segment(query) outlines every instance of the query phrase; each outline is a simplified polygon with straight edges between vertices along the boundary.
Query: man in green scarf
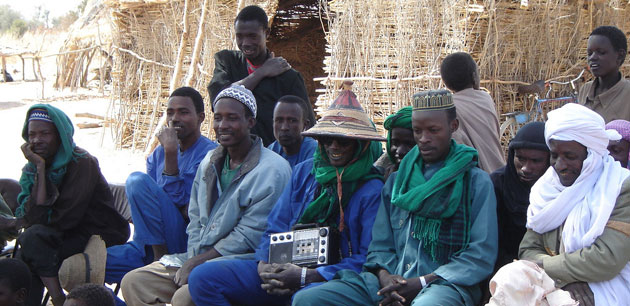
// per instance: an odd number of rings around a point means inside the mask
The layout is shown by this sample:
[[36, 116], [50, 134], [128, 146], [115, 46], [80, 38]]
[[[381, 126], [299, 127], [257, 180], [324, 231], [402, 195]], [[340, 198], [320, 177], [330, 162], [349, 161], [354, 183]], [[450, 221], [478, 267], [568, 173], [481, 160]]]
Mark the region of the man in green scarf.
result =
[[[379, 203], [379, 197], [383, 184], [381, 177], [372, 166], [374, 156], [371, 148], [371, 140], [383, 140], [374, 127], [358, 102], [355, 95], [349, 89], [343, 91], [314, 127], [302, 134], [314, 138], [319, 142], [314, 157], [295, 166], [290, 182], [268, 217], [267, 229], [256, 252], [255, 259], [208, 262], [196, 268], [190, 276], [189, 287], [192, 298], [196, 305], [287, 305], [296, 291], [321, 284], [332, 279], [338, 270], [349, 269], [359, 272], [367, 254], [367, 249], [371, 239], [371, 231]], [[312, 223], [332, 227], [331, 232], [340, 232], [339, 245], [335, 248], [331, 242], [329, 254], [341, 254], [341, 259], [336, 262], [329, 258], [328, 265], [315, 266], [300, 266], [290, 263], [269, 263], [270, 234], [290, 231], [295, 225]]]
[[401, 161], [408, 152], [416, 145], [414, 140], [411, 122], [412, 112], [412, 106], [408, 106], [402, 108], [397, 112], [387, 117], [382, 126], [387, 130], [387, 140], [386, 151], [373, 165], [384, 174], [384, 178], [387, 179], [391, 173], [397, 171]]
[[474, 305], [482, 298], [479, 283], [488, 277], [493, 269], [497, 254], [496, 202], [492, 184], [488, 175], [477, 167], [477, 152], [472, 148], [454, 143], [451, 137], [458, 125], [451, 95], [447, 90], [424, 92], [414, 95], [412, 121], [413, 132], [417, 146], [412, 149], [401, 162], [398, 172], [392, 174], [383, 188], [381, 205], [375, 221], [367, 259], [361, 274], [348, 270], [338, 272], [333, 280], [321, 286], [300, 292], [294, 296], [293, 305]]
[[17, 257], [28, 265], [32, 274], [32, 285], [28, 295], [26, 305], [40, 305], [44, 286], [50, 295], [55, 306], [63, 305], [65, 298], [59, 281], [58, 270], [63, 260], [84, 250], [88, 241], [92, 235], [100, 235], [108, 246], [124, 243], [129, 237], [128, 223], [114, 208], [112, 195], [109, 186], [100, 171], [97, 159], [84, 150], [76, 146], [72, 138], [74, 130], [70, 119], [60, 110], [48, 104], [38, 104], [32, 106], [27, 113], [22, 134], [25, 141], [21, 148], [28, 162], [24, 168], [19, 182], [22, 189], [18, 197], [18, 206], [15, 212], [15, 219], [9, 220], [15, 228], [24, 228], [17, 241], [20, 247]]

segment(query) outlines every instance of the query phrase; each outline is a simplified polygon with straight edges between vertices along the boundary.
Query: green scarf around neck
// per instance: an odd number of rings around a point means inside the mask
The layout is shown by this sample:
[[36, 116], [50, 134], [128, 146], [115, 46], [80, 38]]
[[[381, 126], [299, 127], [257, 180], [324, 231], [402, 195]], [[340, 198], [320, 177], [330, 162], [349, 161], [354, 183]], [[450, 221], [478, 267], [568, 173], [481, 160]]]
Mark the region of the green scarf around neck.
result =
[[[372, 165], [374, 161], [373, 152], [370, 143], [360, 141], [353, 159], [355, 161], [350, 163], [344, 167], [335, 167], [331, 165], [323, 147], [320, 144], [314, 154], [313, 161], [313, 167], [311, 172], [315, 177], [316, 181], [321, 185], [321, 193], [308, 206], [299, 220], [299, 224], [317, 223], [323, 226], [330, 226], [343, 231], [344, 224], [343, 215], [343, 211], [357, 187], [360, 181], [366, 181], [376, 178], [383, 179], [381, 175], [376, 172], [372, 171]], [[338, 210], [340, 213], [340, 220], [331, 220]], [[341, 185], [341, 205], [339, 205], [339, 185]], [[339, 184], [337, 174], [341, 176], [341, 184]]]
[[412, 234], [414, 238], [421, 240], [425, 251], [431, 256], [434, 261], [443, 261], [465, 248], [469, 242], [470, 234], [470, 199], [468, 189], [468, 171], [477, 165], [477, 151], [469, 146], [457, 144], [451, 139], [449, 154], [444, 161], [444, 165], [427, 181], [424, 176], [423, 160], [417, 146], [410, 151], [401, 162], [398, 173], [395, 179], [392, 192], [391, 203], [400, 208], [411, 212], [413, 216]]
[[[57, 130], [61, 141], [57, 152], [51, 164], [47, 165], [46, 176], [53, 184], [58, 186], [62, 181], [67, 169], [67, 164], [77, 158], [84, 156], [87, 153], [80, 153], [75, 151], [76, 146], [73, 140], [74, 129], [71, 121], [65, 113], [56, 107], [46, 104], [37, 104], [30, 107], [27, 112], [25, 121], [23, 126], [22, 137], [27, 142], [29, 141], [28, 134], [28, 129], [29, 117], [32, 110], [37, 109], [43, 109], [47, 111]], [[31, 190], [33, 186], [36, 174], [36, 166], [29, 162], [23, 169], [21, 177], [19, 181], [22, 190], [18, 196], [18, 201], [19, 205], [15, 214], [18, 218], [23, 217], [26, 213], [25, 208], [25, 204], [30, 196]]]

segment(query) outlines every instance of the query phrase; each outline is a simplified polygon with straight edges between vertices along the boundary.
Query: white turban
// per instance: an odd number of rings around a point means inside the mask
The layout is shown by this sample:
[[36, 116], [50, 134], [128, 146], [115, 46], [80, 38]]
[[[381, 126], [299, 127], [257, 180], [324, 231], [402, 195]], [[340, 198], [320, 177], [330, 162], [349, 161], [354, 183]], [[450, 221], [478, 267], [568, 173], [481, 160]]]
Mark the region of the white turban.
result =
[[[608, 154], [607, 147], [610, 140], [621, 140], [621, 135], [613, 130], [606, 131], [604, 119], [592, 110], [577, 104], [571, 103], [549, 113], [545, 128], [545, 139], [548, 145], [550, 140], [569, 141], [576, 141], [587, 148], [587, 156], [582, 165], [581, 173], [571, 186], [563, 186], [555, 170], [551, 166], [533, 186], [530, 193], [530, 204], [527, 215], [527, 227], [540, 234], [556, 229], [564, 223], [562, 238], [565, 252], [573, 252], [591, 245], [603, 232], [620, 192], [623, 181], [630, 175], [630, 171], [626, 170]], [[619, 275], [610, 281], [589, 283], [595, 297], [596, 305], [617, 305], [616, 301], [630, 301], [630, 280], [626, 280]], [[623, 298], [619, 299], [619, 292], [615, 293], [618, 288], [623, 288]], [[627, 265], [622, 273], [630, 273], [630, 265]]]

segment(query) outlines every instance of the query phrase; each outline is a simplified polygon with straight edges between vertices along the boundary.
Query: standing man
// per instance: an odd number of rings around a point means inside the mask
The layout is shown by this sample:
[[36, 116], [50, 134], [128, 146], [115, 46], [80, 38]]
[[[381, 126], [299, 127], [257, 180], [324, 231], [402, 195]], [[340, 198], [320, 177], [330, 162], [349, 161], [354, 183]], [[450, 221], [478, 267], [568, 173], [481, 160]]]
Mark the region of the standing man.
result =
[[516, 135], [510, 142], [508, 150], [508, 158], [507, 165], [498, 169], [490, 175], [493, 184], [497, 202], [497, 215], [499, 239], [499, 251], [495, 270], [509, 263], [518, 258], [519, 244], [526, 232], [527, 210], [529, 203], [530, 191], [535, 182], [549, 169], [549, 150], [545, 142], [544, 134], [545, 124], [541, 122], [531, 122], [519, 129]]
[[72, 138], [74, 130], [70, 119], [60, 110], [48, 104], [36, 104], [29, 109], [24, 125], [22, 135], [26, 142], [21, 148], [28, 162], [23, 169], [20, 183], [22, 190], [18, 197], [18, 206], [15, 212], [17, 219], [13, 219], [17, 228], [25, 227], [24, 232], [18, 237], [19, 251], [17, 257], [29, 266], [32, 276], [32, 285], [27, 298], [27, 306], [41, 305], [44, 285], [50, 295], [54, 306], [62, 306], [66, 298], [59, 282], [58, 271], [63, 260], [75, 254], [83, 252], [91, 235], [99, 235], [110, 246], [125, 243], [129, 236], [129, 227], [127, 222], [114, 208], [112, 194], [107, 183], [100, 170], [97, 159], [84, 150], [76, 146]]
[[[304, 133], [317, 138], [319, 145], [314, 157], [296, 166], [290, 183], [269, 216], [266, 231], [256, 252], [256, 258], [251, 260], [227, 260], [208, 262], [195, 269], [191, 275], [190, 288], [192, 297], [197, 305], [283, 305], [289, 303], [293, 294], [302, 288], [315, 286], [332, 279], [336, 272], [343, 269], [349, 269], [359, 272], [367, 254], [367, 249], [371, 239], [372, 226], [378, 209], [380, 192], [383, 184], [381, 175], [371, 165], [374, 157], [369, 142], [382, 140], [351, 90], [344, 90], [315, 126]], [[301, 267], [291, 263], [283, 264], [269, 263], [270, 234], [290, 231], [295, 225], [313, 223], [331, 227], [331, 232], [339, 235], [339, 244], [330, 243], [330, 254], [341, 254], [341, 261], [313, 268]]]
[[160, 259], [165, 254], [180, 253], [186, 251], [186, 226], [188, 222], [187, 210], [193, 181], [199, 164], [208, 152], [218, 145], [201, 134], [200, 127], [205, 118], [203, 98], [198, 91], [190, 87], [181, 87], [172, 92], [168, 101], [166, 111], [168, 124], [157, 135], [160, 144], [147, 159], [147, 173], [135, 172], [130, 175], [125, 186], [134, 225], [134, 240], [128, 243], [108, 248], [106, 275], [106, 283], [118, 283], [126, 273]]
[[626, 36], [623, 31], [613, 26], [600, 26], [593, 30], [588, 38], [587, 47], [587, 58], [589, 69], [595, 79], [584, 84], [580, 89], [578, 97], [578, 103], [591, 109], [603, 117], [606, 123], [617, 119], [630, 120], [630, 80], [625, 79], [619, 70], [623, 64], [628, 50]]
[[459, 143], [473, 147], [479, 152], [479, 167], [487, 173], [491, 173], [505, 164], [504, 158], [499, 139], [499, 124], [494, 101], [487, 92], [480, 90], [480, 81], [478, 67], [474, 60], [468, 53], [458, 52], [449, 55], [443, 60], [440, 69], [442, 79], [447, 88], [453, 92], [453, 101], [458, 111], [459, 129], [453, 134], [453, 138]]
[[274, 110], [273, 119], [274, 135], [276, 139], [268, 148], [281, 156], [287, 160], [292, 168], [297, 164], [305, 160], [312, 158], [317, 147], [317, 143], [313, 138], [302, 136], [302, 132], [310, 128], [313, 124], [310, 120], [309, 112], [312, 112], [306, 101], [296, 96], [288, 95], [280, 98]]
[[[273, 119], [274, 107], [280, 97], [287, 95], [295, 95], [308, 102], [308, 96], [304, 81], [300, 73], [291, 68], [290, 64], [282, 57], [274, 57], [274, 53], [267, 49], [266, 42], [270, 32], [267, 15], [262, 8], [252, 5], [242, 9], [237, 16], [234, 23], [236, 41], [239, 51], [231, 50], [221, 50], [214, 55], [215, 65], [213, 76], [208, 88], [211, 98], [215, 100], [219, 92], [234, 83], [244, 86], [253, 92], [257, 102], [258, 114], [256, 118], [256, 124], [251, 132], [262, 138], [265, 147], [274, 142]], [[316, 122], [310, 103], [306, 103], [309, 109], [308, 118], [311, 123]]]
[[293, 299], [293, 305], [415, 305], [476, 305], [482, 295], [478, 284], [487, 278], [493, 270], [497, 251], [496, 203], [489, 175], [476, 167], [477, 152], [468, 146], [457, 144], [451, 138], [453, 132], [457, 130], [458, 123], [450, 92], [440, 90], [423, 92], [414, 95], [412, 125], [417, 146], [410, 151], [402, 161], [397, 172], [391, 174], [383, 189], [381, 196], [382, 201], [372, 230], [372, 239], [362, 273], [346, 270], [338, 272], [335, 279], [319, 286], [298, 292]]
[[220, 146], [209, 152], [200, 164], [193, 182], [188, 212], [190, 222], [187, 228], [187, 252], [163, 256], [159, 261], [127, 273], [122, 280], [122, 292], [127, 305], [133, 306], [146, 305], [161, 305], [169, 303], [175, 306], [192, 305], [187, 285], [190, 272], [199, 265], [207, 261], [224, 256], [252, 253], [258, 244], [265, 229], [267, 216], [281, 194], [290, 177], [291, 169], [287, 161], [263, 146], [260, 138], [250, 134], [250, 129], [254, 126], [257, 109], [255, 98], [249, 90], [239, 85], [234, 85], [220, 92], [214, 103], [214, 114], [213, 127]]

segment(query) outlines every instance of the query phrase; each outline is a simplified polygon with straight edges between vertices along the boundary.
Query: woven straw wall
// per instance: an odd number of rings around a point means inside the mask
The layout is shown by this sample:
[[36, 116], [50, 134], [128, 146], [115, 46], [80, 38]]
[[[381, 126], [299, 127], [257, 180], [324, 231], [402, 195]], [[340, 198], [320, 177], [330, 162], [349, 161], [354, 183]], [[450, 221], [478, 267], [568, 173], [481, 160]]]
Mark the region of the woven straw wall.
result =
[[[444, 86], [439, 77], [439, 66], [444, 56], [457, 51], [469, 51], [479, 64], [482, 86], [488, 89], [495, 100], [499, 114], [530, 109], [533, 99], [515, 94], [517, 85], [542, 80], [567, 81], [577, 76], [586, 65], [586, 41], [590, 32], [599, 25], [614, 25], [626, 31], [630, 31], [630, 14], [628, 1], [614, 1], [553, 0], [543, 1], [461, 0], [411, 0], [385, 1], [336, 0], [324, 8], [329, 20], [325, 65], [326, 77], [319, 79], [325, 87], [317, 102], [317, 110], [321, 112], [332, 102], [342, 81], [348, 78], [356, 83], [353, 88], [375, 122], [381, 123], [387, 115], [410, 103], [412, 93]], [[554, 88], [553, 96], [568, 94], [572, 90], [567, 86]], [[622, 70], [627, 77], [629, 64], [625, 64]], [[592, 77], [586, 72], [586, 80]]]

